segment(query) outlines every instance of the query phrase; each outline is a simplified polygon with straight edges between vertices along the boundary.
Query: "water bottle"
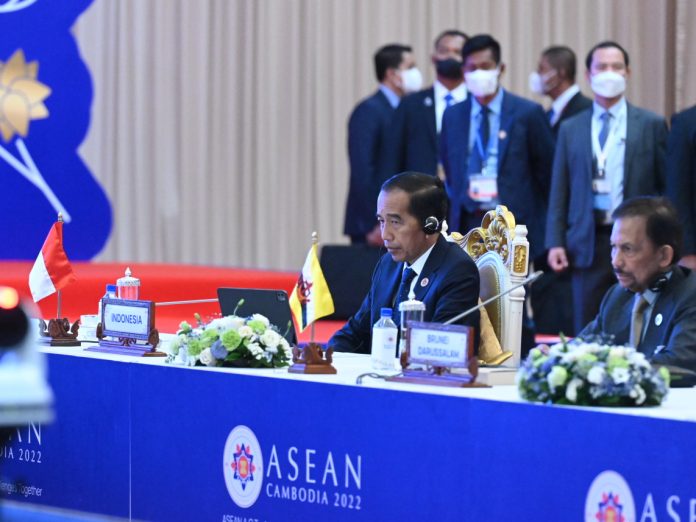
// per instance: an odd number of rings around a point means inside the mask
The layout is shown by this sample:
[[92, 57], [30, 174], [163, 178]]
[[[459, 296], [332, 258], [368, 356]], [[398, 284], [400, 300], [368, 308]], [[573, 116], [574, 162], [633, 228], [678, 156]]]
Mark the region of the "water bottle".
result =
[[372, 341], [371, 352], [372, 368], [380, 370], [394, 370], [395, 366], [396, 348], [398, 329], [392, 319], [392, 308], [381, 308], [380, 319], [374, 324], [372, 332]]

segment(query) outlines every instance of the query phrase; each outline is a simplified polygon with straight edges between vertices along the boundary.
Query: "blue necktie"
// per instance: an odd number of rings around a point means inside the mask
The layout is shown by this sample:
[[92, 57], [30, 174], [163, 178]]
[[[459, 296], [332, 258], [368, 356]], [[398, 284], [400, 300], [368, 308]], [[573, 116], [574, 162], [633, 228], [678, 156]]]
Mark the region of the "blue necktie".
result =
[[417, 274], [412, 268], [406, 268], [402, 273], [401, 281], [394, 304], [394, 314], [395, 318], [394, 322], [400, 327], [400, 322], [401, 316], [398, 309], [399, 304], [404, 301], [408, 300], [408, 295], [410, 291], [411, 283]]
[[600, 130], [599, 136], [599, 140], [600, 148], [603, 149], [607, 140], [609, 131], [609, 125], [611, 114], [607, 111], [600, 116], [600, 118], [602, 121], [602, 126]]
[[486, 106], [482, 106], [481, 111], [481, 120], [479, 126], [479, 134], [481, 142], [482, 147], [485, 155], [487, 148], [489, 136], [490, 129], [489, 118], [490, 109]]
[[450, 106], [454, 104], [454, 98], [452, 94], [451, 93], [447, 93], [444, 97], [445, 103], [446, 103], [445, 108], [449, 108]]
[[549, 109], [547, 113], [548, 119], [550, 124], [553, 125], [553, 120], [555, 116], [555, 112], [552, 107], [551, 109]]

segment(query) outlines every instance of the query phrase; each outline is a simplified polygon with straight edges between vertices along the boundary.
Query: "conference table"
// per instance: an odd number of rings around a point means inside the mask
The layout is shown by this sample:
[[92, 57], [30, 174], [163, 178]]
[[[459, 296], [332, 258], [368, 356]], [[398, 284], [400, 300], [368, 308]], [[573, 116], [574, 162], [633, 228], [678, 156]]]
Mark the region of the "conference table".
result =
[[581, 408], [522, 402], [514, 385], [479, 388], [453, 388], [389, 382], [365, 376], [358, 385], [357, 377], [370, 371], [369, 356], [335, 354], [336, 375], [292, 375], [285, 369], [192, 368], [165, 363], [163, 359], [95, 353], [79, 348], [43, 348], [49, 364], [49, 379], [55, 395], [55, 422], [21, 427], [0, 457], [0, 494], [12, 501], [135, 520], [199, 521], [374, 520], [600, 520], [611, 511], [629, 520], [693, 520], [696, 516], [696, 389], [673, 389], [660, 408]]

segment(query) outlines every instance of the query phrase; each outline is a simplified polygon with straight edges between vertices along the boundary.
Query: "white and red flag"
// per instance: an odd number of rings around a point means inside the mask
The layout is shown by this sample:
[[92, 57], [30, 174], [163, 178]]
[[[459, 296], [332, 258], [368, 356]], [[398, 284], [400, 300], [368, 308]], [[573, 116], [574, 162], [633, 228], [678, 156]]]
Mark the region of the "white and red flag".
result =
[[76, 279], [69, 261], [63, 248], [62, 233], [63, 223], [60, 219], [53, 225], [34, 264], [29, 276], [29, 285], [34, 301], [37, 302], [70, 284]]

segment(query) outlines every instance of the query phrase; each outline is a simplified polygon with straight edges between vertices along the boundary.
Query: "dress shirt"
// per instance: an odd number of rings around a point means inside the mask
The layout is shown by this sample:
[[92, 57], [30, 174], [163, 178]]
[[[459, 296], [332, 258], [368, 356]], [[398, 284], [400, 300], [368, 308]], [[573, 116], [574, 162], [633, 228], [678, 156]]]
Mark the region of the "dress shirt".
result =
[[435, 104], [436, 126], [437, 133], [439, 134], [441, 129], [442, 119], [446, 106], [445, 97], [448, 93], [452, 95], [453, 99], [452, 105], [464, 101], [467, 97], [467, 90], [464, 82], [450, 92], [443, 84], [436, 80], [433, 85]]
[[388, 87], [383, 84], [379, 84], [379, 89], [386, 97], [388, 101], [392, 108], [396, 109], [400, 102], [400, 96], [398, 95]]
[[580, 90], [578, 84], [574, 84], [567, 89], [552, 102], [551, 107], [553, 114], [552, 118], [550, 120], [550, 125], [553, 127], [560, 119], [563, 111], [569, 102]]
[[403, 265], [403, 271], [407, 268], [411, 268], [416, 274], [411, 283], [409, 291], [409, 298], [414, 289], [416, 284], [429, 256], [435, 245], [433, 245], [426, 251], [415, 261], [409, 266], [405, 262]]
[[[624, 96], [608, 110], [611, 115], [609, 122], [609, 135], [606, 142], [611, 147], [608, 151], [605, 168], [605, 175], [610, 183], [610, 194], [594, 194], [594, 208], [606, 212], [610, 215], [623, 200], [625, 145], [627, 130], [627, 103]], [[596, 148], [596, 143], [603, 124], [601, 117], [607, 111], [594, 101], [591, 125], [593, 155], [595, 162], [598, 155]]]

